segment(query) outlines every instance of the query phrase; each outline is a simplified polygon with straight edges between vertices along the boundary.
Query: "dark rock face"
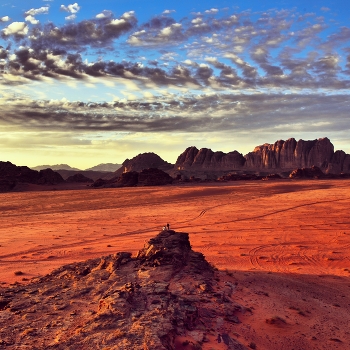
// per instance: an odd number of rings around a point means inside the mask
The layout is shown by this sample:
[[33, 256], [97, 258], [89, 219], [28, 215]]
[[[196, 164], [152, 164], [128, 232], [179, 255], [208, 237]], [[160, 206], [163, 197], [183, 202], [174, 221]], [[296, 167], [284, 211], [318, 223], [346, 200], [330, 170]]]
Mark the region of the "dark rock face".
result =
[[173, 179], [170, 175], [163, 171], [159, 169], [155, 168], [148, 168], [150, 169], [145, 169], [141, 171], [138, 175], [138, 185], [141, 186], [150, 186], [165, 185], [173, 183]]
[[163, 170], [168, 170], [173, 168], [173, 165], [165, 161], [155, 153], [149, 152], [151, 153], [143, 153], [138, 155], [131, 159], [132, 160], [127, 159], [123, 162], [122, 167], [115, 172], [115, 176], [119, 176], [123, 173], [134, 171], [139, 172], [145, 169], [152, 168], [157, 168]]
[[[4, 181], [9, 181], [9, 183], [22, 183], [41, 184], [39, 185], [46, 184], [55, 185], [64, 182], [64, 181], [61, 175], [51, 169], [40, 170], [39, 172], [31, 169], [25, 166], [17, 166], [9, 162], [0, 162], [0, 179]], [[13, 189], [15, 186], [12, 186]]]
[[67, 177], [66, 182], [79, 183], [90, 183], [94, 182], [93, 180], [87, 177], [80, 173]]
[[122, 187], [145, 186], [157, 186], [170, 184], [173, 182], [173, 178], [165, 172], [159, 169], [155, 168], [150, 168], [148, 169], [144, 169], [140, 172], [132, 171], [123, 173], [118, 177], [113, 178], [110, 180], [97, 179], [91, 187]]
[[48, 184], [53, 185], [65, 182], [61, 175], [58, 173], [49, 168], [50, 169], [40, 170], [39, 173], [39, 178], [37, 183], [40, 184]]
[[175, 165], [175, 169], [180, 170], [213, 170], [217, 171], [226, 170], [230, 170], [240, 168], [242, 168], [245, 162], [243, 155], [236, 151], [231, 152], [227, 153], [221, 152], [213, 152], [211, 149], [203, 148], [199, 150], [193, 146], [187, 148], [178, 158]]
[[132, 187], [137, 185], [138, 183], [138, 179], [139, 173], [135, 171], [129, 171], [131, 172], [122, 173], [120, 177], [115, 181], [112, 178], [111, 183], [113, 183], [119, 187]]
[[310, 168], [299, 168], [294, 170], [290, 173], [289, 178], [297, 179], [306, 178], [323, 178], [327, 177], [325, 175], [320, 168], [314, 166]]
[[[174, 231], [163, 231], [144, 245], [135, 258], [126, 252], [64, 266], [41, 278], [33, 280], [29, 285], [0, 288], [0, 344], [10, 350], [18, 349], [18, 343], [29, 349], [54, 349], [63, 350], [104, 348], [126, 350], [148, 350], [178, 349], [184, 342], [192, 349], [201, 349], [204, 341], [216, 349], [217, 342], [213, 336], [222, 338], [228, 349], [243, 350], [247, 348], [229, 336], [234, 332], [234, 325], [239, 323], [239, 313], [251, 312], [233, 301], [232, 296], [236, 284], [227, 282], [221, 286], [218, 282], [223, 273], [215, 270], [205, 259], [203, 255], [191, 249], [187, 233], [178, 233]], [[227, 330], [223, 335], [221, 329]]]

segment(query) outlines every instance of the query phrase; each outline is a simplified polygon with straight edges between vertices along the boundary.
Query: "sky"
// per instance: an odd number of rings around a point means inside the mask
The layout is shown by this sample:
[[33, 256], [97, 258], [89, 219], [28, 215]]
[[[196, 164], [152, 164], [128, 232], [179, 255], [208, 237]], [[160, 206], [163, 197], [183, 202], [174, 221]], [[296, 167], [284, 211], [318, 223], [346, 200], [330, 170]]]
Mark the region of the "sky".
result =
[[236, 150], [245, 155], [259, 145], [289, 138], [309, 140], [328, 137], [336, 147], [350, 154], [350, 2], [342, 0], [315, 1], [283, 0], [194, 1], [136, 0], [83, 0], [76, 2], [57, 0], [0, 0], [0, 134], [1, 160], [28, 166], [65, 163], [83, 169], [101, 163], [119, 163], [140, 153], [154, 152], [171, 163], [189, 146], [227, 152]]

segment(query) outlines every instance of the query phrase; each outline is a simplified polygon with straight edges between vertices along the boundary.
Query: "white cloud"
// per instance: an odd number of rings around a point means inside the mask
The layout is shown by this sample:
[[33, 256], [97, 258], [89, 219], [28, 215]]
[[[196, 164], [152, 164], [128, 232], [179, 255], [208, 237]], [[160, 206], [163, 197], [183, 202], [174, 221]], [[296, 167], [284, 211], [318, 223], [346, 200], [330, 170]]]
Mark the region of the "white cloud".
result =
[[33, 8], [25, 12], [25, 15], [28, 16], [30, 15], [33, 16], [40, 14], [47, 14], [49, 9], [49, 8], [50, 7], [47, 6], [43, 7], [36, 9]]
[[107, 10], [103, 10], [103, 11], [95, 16], [95, 18], [100, 19], [108, 18], [112, 16], [114, 14], [111, 11]]
[[123, 19], [115, 19], [111, 21], [110, 24], [113, 25], [120, 25], [125, 23], [125, 20]]
[[218, 9], [213, 8], [209, 10], [204, 11], [206, 12], [204, 13], [215, 14], [218, 12]]
[[32, 15], [29, 15], [25, 17], [25, 21], [30, 22], [31, 24], [35, 24], [34, 25], [39, 23], [39, 20], [35, 19]]
[[326, 12], [330, 11], [330, 8], [326, 7], [321, 7], [321, 11]]
[[163, 14], [168, 14], [176, 12], [175, 10], [167, 10], [163, 11]]
[[65, 19], [68, 20], [73, 20], [77, 17], [76, 16], [75, 14], [71, 14], [73, 15], [66, 16]]
[[0, 22], [6, 22], [10, 20], [10, 17], [9, 16], [5, 16], [0, 18]]
[[9, 25], [9, 26], [2, 30], [5, 35], [13, 35], [11, 34], [26, 35], [28, 32], [28, 27], [26, 23], [24, 22], [14, 22]]
[[80, 5], [79, 7], [78, 3], [73, 3], [75, 4], [71, 4], [67, 6], [63, 5], [60, 6], [61, 11], [62, 10], [70, 13], [73, 14], [77, 13], [80, 9]]

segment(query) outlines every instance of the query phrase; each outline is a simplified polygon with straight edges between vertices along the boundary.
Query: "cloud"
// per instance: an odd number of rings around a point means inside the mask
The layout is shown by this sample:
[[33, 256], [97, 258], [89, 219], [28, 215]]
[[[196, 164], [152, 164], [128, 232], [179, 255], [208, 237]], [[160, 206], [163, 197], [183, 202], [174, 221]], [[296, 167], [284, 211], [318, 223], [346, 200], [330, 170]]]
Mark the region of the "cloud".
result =
[[211, 8], [210, 10], [206, 10], [205, 13], [210, 14], [216, 14], [219, 10], [215, 8]]
[[330, 8], [326, 7], [321, 7], [321, 11], [326, 12], [330, 11]]
[[36, 9], [33, 8], [25, 12], [25, 16], [34, 16], [40, 14], [48, 14], [49, 8], [50, 7], [46, 6], [44, 7], [43, 7]]
[[68, 13], [74, 14], [78, 12], [79, 12], [79, 11], [81, 7], [77, 4], [79, 3], [73, 3], [75, 4], [71, 4], [67, 6], [63, 5], [60, 6], [60, 9], [63, 11], [70, 12]]
[[162, 14], [167, 15], [165, 14], [170, 14], [176, 12], [175, 10], [164, 10]]
[[[290, 134], [291, 130], [302, 128], [304, 132], [309, 132], [321, 134], [350, 130], [347, 119], [350, 102], [350, 95], [325, 96], [310, 94], [242, 94], [228, 94], [192, 95], [173, 98], [165, 98], [159, 97], [155, 99], [151, 96], [148, 103], [146, 95], [142, 100], [122, 101], [117, 101], [109, 103], [92, 103], [60, 101], [32, 101], [25, 98], [14, 98], [6, 104], [0, 113], [0, 120], [3, 125], [14, 126], [25, 125], [25, 130], [88, 131], [142, 132], [146, 133], [159, 132], [204, 132], [209, 133], [230, 131], [236, 133], [245, 133], [249, 124], [249, 133], [270, 133], [277, 128], [281, 133]], [[328, 115], [334, 115], [331, 120]]]
[[13, 22], [4, 29], [3, 28], [2, 33], [6, 36], [14, 35], [21, 36], [26, 36], [24, 35], [28, 34], [28, 27], [25, 22]]
[[72, 20], [76, 19], [77, 16], [74, 14], [67, 16], [64, 18], [69, 21]]
[[29, 22], [34, 25], [39, 23], [39, 20], [37, 20], [31, 15], [29, 15], [25, 17], [25, 21]]
[[8, 16], [4, 16], [0, 18], [0, 22], [8, 22], [10, 19], [10, 17]]

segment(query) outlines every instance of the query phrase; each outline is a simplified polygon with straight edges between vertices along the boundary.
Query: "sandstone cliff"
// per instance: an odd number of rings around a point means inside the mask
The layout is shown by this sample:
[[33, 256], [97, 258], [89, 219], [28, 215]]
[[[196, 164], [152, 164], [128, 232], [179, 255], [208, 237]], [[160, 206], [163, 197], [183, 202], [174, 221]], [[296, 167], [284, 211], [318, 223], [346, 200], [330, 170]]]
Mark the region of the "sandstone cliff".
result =
[[214, 152], [210, 149], [206, 148], [203, 148], [199, 150], [193, 146], [187, 148], [178, 158], [175, 164], [175, 169], [180, 170], [204, 170], [221, 171], [225, 171], [242, 168], [245, 163], [245, 159], [242, 154], [236, 151], [231, 152], [227, 153], [221, 152]]
[[317, 140], [306, 141], [302, 140], [297, 141], [293, 138], [284, 141], [282, 140], [277, 141], [273, 144], [266, 144], [256, 147], [253, 152], [248, 153], [245, 157], [246, 161], [245, 167], [248, 169], [274, 169], [289, 170], [299, 168], [310, 168], [313, 166], [319, 167], [323, 172], [339, 174], [343, 172], [346, 173], [350, 172], [350, 156], [341, 151], [334, 152], [334, 147], [328, 138], [321, 138]]
[[[239, 320], [240, 314], [253, 312], [236, 303], [232, 298], [232, 294], [236, 287], [233, 277], [228, 278], [226, 274], [215, 270], [205, 259], [203, 255], [191, 249], [188, 234], [171, 231], [163, 231], [148, 242], [135, 258], [129, 253], [123, 252], [79, 263], [70, 264], [56, 270], [44, 277], [34, 280], [26, 286], [19, 285], [0, 289], [0, 347], [12, 350], [21, 348], [44, 350], [54, 349], [61, 350], [94, 349], [142, 350], [187, 349], [202, 349], [204, 342], [212, 348], [244, 350], [248, 348], [235, 339], [235, 327]], [[219, 283], [223, 275], [227, 281]]]

